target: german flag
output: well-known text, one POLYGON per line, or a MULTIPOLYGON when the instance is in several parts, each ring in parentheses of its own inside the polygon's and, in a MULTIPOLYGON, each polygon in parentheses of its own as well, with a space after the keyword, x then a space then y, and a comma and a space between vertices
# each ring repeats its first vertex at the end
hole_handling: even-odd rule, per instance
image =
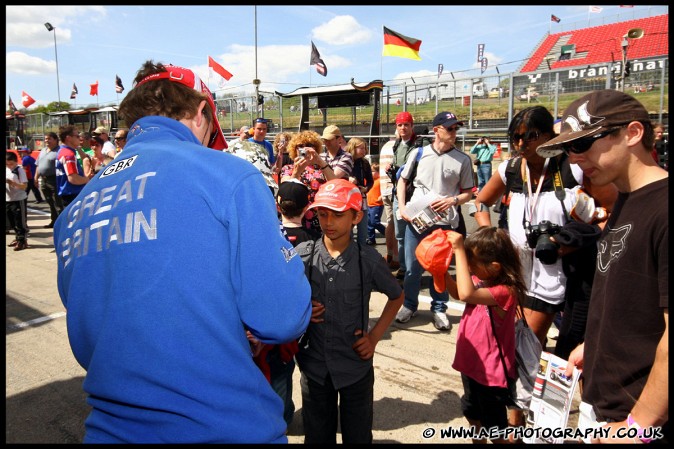
POLYGON ((405 36, 383 26, 384 34, 384 46, 382 56, 389 56, 420 60, 419 51, 422 41, 417 39, 405 36))

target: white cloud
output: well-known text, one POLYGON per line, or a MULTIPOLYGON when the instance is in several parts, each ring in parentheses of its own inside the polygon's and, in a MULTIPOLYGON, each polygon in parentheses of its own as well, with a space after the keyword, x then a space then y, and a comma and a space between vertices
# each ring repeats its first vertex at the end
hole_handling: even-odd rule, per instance
POLYGON ((93 22, 98 22, 106 17, 106 9, 102 6, 49 6, 45 5, 31 6, 12 5, 6 7, 6 46, 15 46, 27 48, 41 48, 53 46, 54 40, 53 34, 46 29, 44 23, 48 22, 55 28, 57 44, 71 42, 71 31, 68 25, 71 21, 80 20, 84 17, 93 22))
POLYGON ((56 65, 55 61, 46 61, 40 58, 31 56, 22 52, 8 52, 6 55, 6 72, 24 75, 42 75, 46 73, 55 73, 56 69, 56 65))
POLYGON ((359 24, 357 20, 352 16, 348 15, 337 16, 326 23, 317 27, 312 30, 312 35, 315 40, 324 42, 336 46, 357 44, 369 41, 372 36, 372 32, 368 29, 359 24))

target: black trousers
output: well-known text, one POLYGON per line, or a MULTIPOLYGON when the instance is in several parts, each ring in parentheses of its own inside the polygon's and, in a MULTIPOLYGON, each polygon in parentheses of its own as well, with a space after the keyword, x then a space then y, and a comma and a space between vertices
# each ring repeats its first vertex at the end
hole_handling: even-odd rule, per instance
POLYGON ((343 444, 372 444, 374 370, 372 367, 366 376, 352 385, 336 390, 328 374, 323 386, 310 379, 302 372, 301 376, 302 410, 305 438, 305 444, 336 444, 336 435, 339 416, 343 444))
POLYGON ((35 184, 34 179, 29 179, 27 185, 26 192, 28 195, 32 191, 35 197, 36 201, 40 202, 44 201, 43 200, 41 193, 39 189, 35 184))
POLYGON ((17 241, 25 241, 27 232, 27 222, 26 217, 27 217, 25 200, 20 200, 18 201, 10 201, 6 202, 6 215, 10 225, 15 231, 17 241))
POLYGON ((62 212, 64 208, 61 197, 57 194, 58 191, 56 183, 56 176, 52 177, 42 177, 43 182, 41 188, 43 194, 50 208, 51 222, 54 223, 59 214, 62 212))

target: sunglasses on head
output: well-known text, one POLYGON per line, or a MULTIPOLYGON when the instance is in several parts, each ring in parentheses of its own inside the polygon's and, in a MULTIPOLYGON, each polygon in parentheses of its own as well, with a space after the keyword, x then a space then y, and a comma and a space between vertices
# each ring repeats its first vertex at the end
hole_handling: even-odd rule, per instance
POLYGON ((537 131, 533 130, 520 134, 513 134, 512 137, 512 141, 516 143, 520 141, 521 140, 525 142, 530 142, 536 140, 540 138, 540 133, 537 131))
POLYGON ((586 152, 591 148, 595 141, 605 137, 618 131, 622 127, 616 127, 601 132, 592 136, 583 137, 570 142, 564 143, 561 146, 564 152, 568 155, 569 153, 580 154, 586 152))

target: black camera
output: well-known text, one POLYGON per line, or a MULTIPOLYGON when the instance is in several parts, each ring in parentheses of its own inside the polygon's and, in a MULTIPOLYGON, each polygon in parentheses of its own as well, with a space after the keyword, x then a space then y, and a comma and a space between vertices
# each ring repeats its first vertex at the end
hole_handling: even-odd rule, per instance
POLYGON ((558 245, 548 238, 561 232, 562 227, 547 220, 543 220, 537 225, 530 225, 525 228, 525 233, 527 241, 529 247, 535 250, 535 256, 544 264, 549 265, 556 262, 558 255, 558 245))
POLYGON ((394 164, 391 164, 389 168, 386 172, 386 173, 391 180, 391 181, 394 185, 397 181, 396 175, 400 167, 394 164))

